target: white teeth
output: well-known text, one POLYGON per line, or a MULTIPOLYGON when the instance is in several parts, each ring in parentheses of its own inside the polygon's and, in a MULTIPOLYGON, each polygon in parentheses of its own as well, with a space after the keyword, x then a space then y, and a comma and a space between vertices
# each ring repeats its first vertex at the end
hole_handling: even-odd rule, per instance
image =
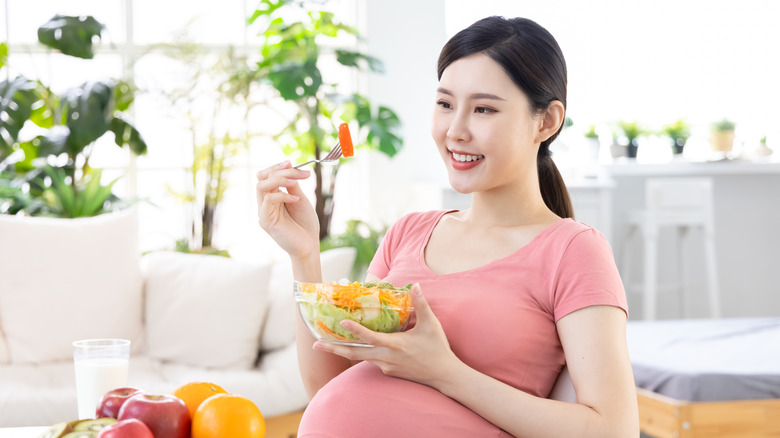
POLYGON ((456 161, 463 162, 467 162, 479 160, 484 158, 484 155, 465 155, 461 154, 453 153, 452 154, 456 161))

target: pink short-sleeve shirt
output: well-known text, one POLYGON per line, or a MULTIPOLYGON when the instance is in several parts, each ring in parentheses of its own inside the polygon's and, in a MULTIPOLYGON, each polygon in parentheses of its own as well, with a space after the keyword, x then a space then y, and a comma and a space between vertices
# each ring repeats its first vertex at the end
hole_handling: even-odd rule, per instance
MULTIPOLYGON (((444 330, 454 353, 469 366, 521 390, 540 397, 547 397, 565 361, 555 322, 572 312, 593 305, 615 306, 627 311, 626 297, 609 244, 597 230, 571 219, 562 219, 549 226, 528 244, 511 255, 478 268, 451 274, 437 275, 427 267, 424 257, 425 247, 434 228, 446 211, 407 214, 390 228, 369 268, 369 272, 395 285, 419 283, 425 297, 444 330)), ((370 437, 510 437, 505 432, 450 398, 427 386, 401 379, 386 376, 374 365, 364 362, 350 368, 323 387, 312 400, 304 415, 298 436, 302 438, 319 437, 359 438, 370 437)))

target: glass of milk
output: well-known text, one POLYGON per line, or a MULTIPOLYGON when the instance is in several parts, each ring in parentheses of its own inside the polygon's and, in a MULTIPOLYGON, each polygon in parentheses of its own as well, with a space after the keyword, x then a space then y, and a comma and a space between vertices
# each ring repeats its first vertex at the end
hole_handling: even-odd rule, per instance
POLYGON ((108 391, 127 386, 130 341, 119 339, 92 339, 73 342, 74 361, 78 408, 78 419, 85 419, 95 418, 97 405, 101 399, 108 391))

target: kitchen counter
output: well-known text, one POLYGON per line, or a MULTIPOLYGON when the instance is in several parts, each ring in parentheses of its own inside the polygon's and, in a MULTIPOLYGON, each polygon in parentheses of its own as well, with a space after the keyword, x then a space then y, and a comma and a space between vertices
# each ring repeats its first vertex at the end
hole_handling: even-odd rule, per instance
POLYGON ((737 159, 706 162, 672 161, 667 163, 638 163, 633 160, 624 159, 607 165, 602 166, 599 170, 609 176, 630 176, 634 175, 655 176, 691 176, 714 175, 775 175, 780 174, 780 161, 750 161, 737 159))
MULTIPOLYGON (((715 220, 715 245, 724 317, 780 316, 780 262, 777 256, 780 240, 780 161, 727 160, 711 162, 694 162, 676 161, 660 164, 642 164, 625 160, 600 167, 599 172, 614 182, 611 199, 612 236, 610 241, 618 261, 624 251, 631 251, 633 280, 641 279, 642 247, 636 238, 626 245, 626 215, 630 210, 643 208, 645 200, 644 189, 646 179, 656 177, 710 177, 713 181, 715 220)), ((660 294, 659 318, 702 317, 707 316, 702 236, 700 232, 691 232, 689 244, 678 254, 675 235, 669 230, 663 230, 660 238, 659 267, 662 283, 675 282, 681 267, 689 274, 682 310, 676 294, 660 294)), ((630 295, 629 304, 637 310, 641 309, 641 295, 630 295)))

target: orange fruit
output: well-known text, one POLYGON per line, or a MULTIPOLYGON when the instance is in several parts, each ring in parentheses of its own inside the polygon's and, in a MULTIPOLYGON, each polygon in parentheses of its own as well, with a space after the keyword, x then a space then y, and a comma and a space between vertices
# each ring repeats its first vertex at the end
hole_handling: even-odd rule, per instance
POLYGON ((198 407, 192 420, 191 438, 265 438, 265 422, 260 410, 252 401, 242 396, 230 394, 217 394, 207 399, 198 407))
POLYGON ((190 417, 193 418, 198 407, 203 401, 216 394, 225 394, 228 392, 218 385, 209 382, 196 381, 185 384, 173 391, 172 395, 184 401, 190 413, 190 417))

